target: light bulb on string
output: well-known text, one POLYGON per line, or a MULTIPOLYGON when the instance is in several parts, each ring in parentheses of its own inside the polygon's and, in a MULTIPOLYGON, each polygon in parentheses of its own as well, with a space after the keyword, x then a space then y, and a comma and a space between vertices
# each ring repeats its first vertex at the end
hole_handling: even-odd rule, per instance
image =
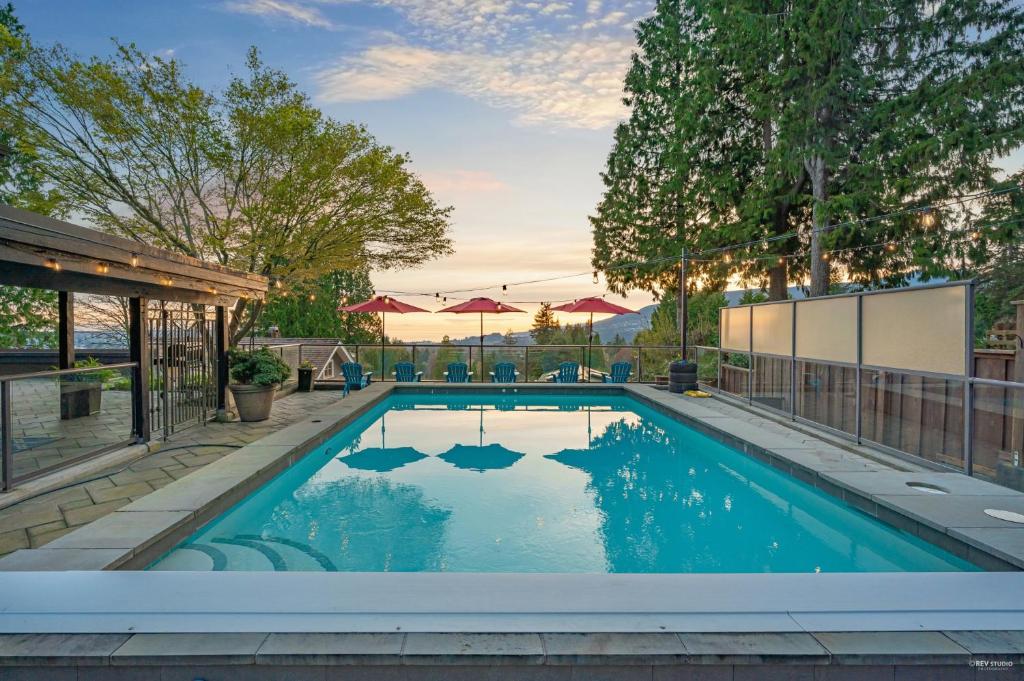
POLYGON ((507 285, 502 284, 502 294, 503 296, 507 295, 507 285))
POLYGON ((972 240, 976 241, 980 240, 982 235, 980 231, 974 230, 976 231, 972 231, 970 235, 972 240))
POLYGON ((897 245, 893 242, 889 242, 885 247, 888 252, 893 253, 897 251, 897 245))
POLYGON ((825 261, 829 261, 831 257, 829 252, 823 252, 821 256, 821 260, 825 261))
POLYGON ((130 258, 130 263, 132 267, 137 267, 139 264, 139 255, 136 253, 131 253, 130 258))
POLYGON ((314 294, 310 294, 309 297, 309 301, 312 302, 316 300, 316 295, 314 294))
POLYGON ((931 212, 926 211, 922 214, 921 223, 924 228, 929 229, 935 226, 936 220, 935 215, 931 212))

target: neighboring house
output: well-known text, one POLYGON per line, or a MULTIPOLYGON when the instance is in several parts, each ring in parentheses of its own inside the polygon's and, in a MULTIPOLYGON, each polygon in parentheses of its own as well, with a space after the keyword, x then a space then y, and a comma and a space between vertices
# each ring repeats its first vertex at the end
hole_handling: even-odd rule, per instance
MULTIPOLYGON (((338 341, 331 339, 309 338, 257 337, 251 341, 256 346, 274 347, 279 346, 294 346, 281 348, 283 358, 292 366, 297 366, 299 362, 309 361, 314 366, 314 380, 331 380, 341 376, 341 365, 346 362, 354 361, 348 350, 338 341)), ((247 339, 242 345, 247 345, 251 342, 247 339)))

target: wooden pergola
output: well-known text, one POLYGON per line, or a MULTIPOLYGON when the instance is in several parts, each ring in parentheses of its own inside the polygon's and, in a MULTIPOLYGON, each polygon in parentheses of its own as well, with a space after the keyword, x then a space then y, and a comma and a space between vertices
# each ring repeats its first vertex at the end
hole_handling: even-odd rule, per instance
POLYGON ((137 364, 132 397, 134 418, 133 431, 137 439, 144 441, 150 438, 149 407, 149 375, 151 363, 147 341, 147 306, 149 300, 208 305, 216 308, 217 404, 219 412, 225 409, 227 378, 227 308, 241 298, 264 300, 268 289, 267 277, 232 269, 34 213, 0 205, 0 284, 54 290, 59 294, 59 369, 70 369, 74 363, 74 293, 125 297, 129 299, 129 360, 137 364))

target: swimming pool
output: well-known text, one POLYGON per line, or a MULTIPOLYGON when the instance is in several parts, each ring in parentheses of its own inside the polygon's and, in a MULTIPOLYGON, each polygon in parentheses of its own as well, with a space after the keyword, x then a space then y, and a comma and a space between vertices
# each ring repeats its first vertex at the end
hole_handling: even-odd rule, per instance
POLYGON ((554 573, 690 573, 955 571, 975 569, 970 564, 918 538, 892 528, 806 484, 730 448, 626 396, 494 394, 391 395, 293 466, 155 562, 152 570, 549 572, 554 573))

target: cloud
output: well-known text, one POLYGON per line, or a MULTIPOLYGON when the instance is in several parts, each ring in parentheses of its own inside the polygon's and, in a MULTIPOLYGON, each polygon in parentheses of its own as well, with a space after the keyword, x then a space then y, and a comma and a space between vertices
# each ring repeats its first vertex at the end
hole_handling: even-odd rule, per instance
POLYGON ((289 0, 230 0, 223 5, 230 12, 259 16, 284 19, 313 27, 324 28, 331 28, 335 26, 317 8, 289 0))
POLYGON ((505 190, 509 186, 487 171, 459 170, 451 171, 437 171, 420 173, 421 178, 425 185, 433 192, 485 193, 505 190))
POLYGON ((314 73, 318 99, 323 102, 352 102, 395 99, 426 89, 442 89, 479 100, 491 106, 512 111, 516 123, 595 129, 613 125, 623 114, 621 99, 622 83, 635 42, 629 24, 641 10, 622 0, 589 0, 580 3, 563 0, 451 0, 317 0, 321 3, 361 3, 390 8, 410 24, 402 38, 382 39, 359 52, 344 56, 314 73))
POLYGON ((502 52, 449 52, 400 44, 375 46, 317 74, 318 98, 325 102, 344 102, 394 99, 426 88, 442 88, 483 101, 495 107, 516 111, 515 120, 522 124, 553 123, 575 128, 596 129, 613 124, 622 117, 621 88, 633 43, 625 39, 596 38, 567 42, 551 39, 538 39, 527 45, 502 52))

